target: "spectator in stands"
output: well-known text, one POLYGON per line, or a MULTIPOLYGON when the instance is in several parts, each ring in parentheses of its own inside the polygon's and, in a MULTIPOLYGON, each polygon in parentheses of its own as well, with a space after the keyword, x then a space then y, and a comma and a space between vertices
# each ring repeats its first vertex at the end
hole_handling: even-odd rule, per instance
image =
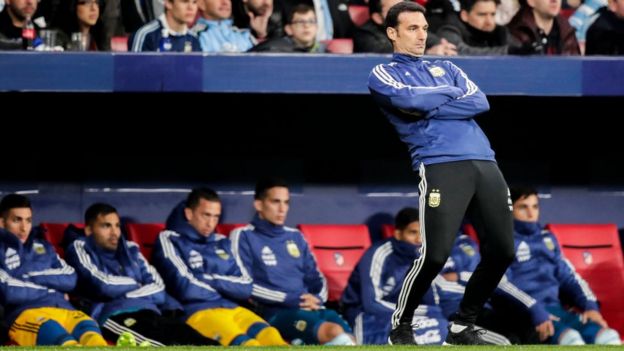
POLYGON ((587 283, 575 271, 571 263, 562 256, 560 247, 554 235, 542 229, 539 223, 539 203, 536 190, 528 187, 517 187, 510 190, 513 204, 514 235, 516 254, 515 259, 509 268, 510 280, 537 301, 543 309, 552 315, 552 322, 539 330, 541 337, 551 344, 573 345, 588 344, 607 344, 620 345, 620 337, 618 332, 610 328, 600 313, 596 299, 587 283), (565 309, 559 299, 560 293, 570 298, 573 305, 580 310, 580 313, 565 309))
POLYGON ((101 50, 106 47, 102 24, 100 17, 100 9, 103 3, 99 0, 66 0, 63 4, 64 6, 57 17, 58 21, 52 24, 56 27, 61 29, 64 35, 64 47, 69 50, 73 49, 70 44, 71 34, 77 32, 81 33, 85 38, 88 38, 87 45, 87 50, 101 50))
POLYGON ((585 52, 586 40, 588 27, 589 28, 599 16, 599 9, 608 5, 608 0, 585 0, 576 10, 569 19, 569 23, 575 30, 575 34, 582 54, 586 53, 585 52))
POLYGON ((249 51, 256 52, 283 52, 287 53, 300 52, 325 52, 325 46, 316 41, 317 33, 317 19, 313 8, 305 4, 301 4, 293 8, 293 13, 289 14, 286 25, 284 29, 287 35, 281 38, 274 39, 263 42, 254 47, 249 51))
POLYGON ((167 221, 167 230, 161 232, 153 253, 153 261, 162 275, 171 294, 183 304, 186 314, 186 323, 207 337, 217 340, 223 345, 243 345, 247 346, 270 345, 287 345, 277 330, 251 311, 238 305, 235 301, 245 301, 250 297, 252 289, 252 280, 243 274, 231 252, 230 241, 222 235, 214 232, 221 213, 220 199, 214 190, 207 188, 196 188, 189 194, 187 199, 174 208, 167 221))
POLYGON ((489 109, 487 98, 462 70, 448 61, 431 61, 422 59, 425 49, 428 26, 423 7, 413 2, 399 2, 390 9, 385 21, 387 37, 393 42, 394 54, 391 63, 378 65, 370 72, 368 85, 373 98, 411 151, 413 169, 418 171, 420 176, 420 199, 424 232, 423 255, 414 261, 404 280, 392 320, 393 326, 389 339, 394 344, 414 344, 412 322, 414 311, 449 257, 459 227, 465 215, 474 221, 482 241, 487 242, 481 249, 482 259, 469 280, 457 316, 450 326, 445 342, 449 344, 487 344, 474 325, 480 310, 500 281, 513 257, 512 218, 509 209, 508 187, 497 165, 488 140, 473 117, 489 109))
POLYGON ((103 346, 107 345, 96 322, 81 311, 76 311, 67 300, 67 293, 74 289, 76 282, 76 274, 73 268, 67 265, 56 253, 51 245, 39 237, 40 233, 32 229, 32 205, 27 197, 16 194, 8 194, 0 202, 0 301, 5 309, 5 319, 10 326, 9 337, 12 342, 20 346, 51 345, 64 345, 103 346))
POLYGON ((274 11, 280 12, 283 18, 287 18, 288 14, 292 13, 293 8, 300 4, 305 4, 313 7, 317 16, 318 33, 317 40, 321 41, 339 38, 352 38, 354 26, 349 16, 348 7, 350 0, 275 0, 274 7, 274 11))
POLYGON ((274 11, 273 0, 232 0, 233 10, 234 26, 241 28, 247 28, 251 30, 251 34, 259 40, 267 40, 282 37, 284 33, 283 28, 283 18, 282 13, 278 11, 274 11))
POLYGON ((193 29, 198 33, 202 51, 216 53, 226 53, 245 52, 258 43, 248 28, 239 29, 233 25, 232 14, 232 5, 231 0, 198 0, 202 15, 193 29))
POLYGON ((513 36, 519 41, 521 46, 526 47, 533 47, 534 49, 525 51, 545 55, 580 55, 580 49, 575 36, 575 32, 566 19, 560 14, 561 6, 561 0, 527 0, 526 4, 522 6, 518 12, 512 19, 508 26, 513 36))
POLYGON ((129 51, 139 52, 144 51, 171 51, 184 52, 201 51, 199 42, 195 33, 188 30, 188 26, 195 19, 197 12, 197 0, 165 0, 165 13, 158 18, 150 22, 131 35, 128 42, 129 51))
MULTIPOLYGON (((492 55, 523 54, 525 53, 520 46, 516 44, 513 38, 506 27, 497 25, 495 21, 495 16, 500 0, 461 0, 462 8, 460 12, 460 20, 445 24, 438 30, 437 34, 456 46, 459 55, 492 55)), ((531 54, 532 46, 529 45, 527 54, 531 54)))
POLYGON ((336 345, 354 345, 354 340, 350 327, 334 310, 323 308, 327 297, 326 280, 319 270, 311 250, 299 231, 284 226, 288 212, 290 199, 288 186, 283 180, 275 178, 267 178, 256 182, 254 207, 257 212, 250 225, 235 230, 231 235, 233 253, 254 281, 252 296, 258 312, 281 332, 285 339, 293 343, 336 345))
POLYGON ((32 18, 35 14, 38 4, 38 0, 6 0, 6 3, 0 15, 0 50, 22 50, 22 29, 28 17, 32 19, 36 31, 45 26, 45 20, 42 16, 36 19, 32 18))
POLYGON ((624 0, 609 0, 607 7, 604 7, 599 10, 599 16, 589 29, 587 35, 587 46, 586 55, 615 55, 620 56, 624 55, 624 0))
POLYGON ((130 332, 138 343, 147 342, 153 346, 178 345, 219 345, 216 341, 204 337, 185 323, 176 319, 162 316, 158 306, 164 304, 166 297, 165 286, 160 276, 142 255, 136 243, 125 240, 121 233, 120 219, 116 209, 109 204, 97 203, 90 206, 85 213, 85 237, 76 239, 67 249, 67 260, 78 272, 78 292, 84 297, 88 298, 92 304, 91 315, 101 324, 106 340, 116 341, 123 332, 130 332))
MULTIPOLYGON (((388 10, 397 3, 406 0, 370 0, 368 3, 371 18, 361 26, 355 29, 354 38, 354 52, 359 53, 391 53, 393 49, 392 44, 388 39, 383 24, 388 10)), ((445 39, 437 37, 434 33, 430 33, 427 42, 427 54, 442 56, 452 56, 457 55, 456 46, 450 43, 445 39)))

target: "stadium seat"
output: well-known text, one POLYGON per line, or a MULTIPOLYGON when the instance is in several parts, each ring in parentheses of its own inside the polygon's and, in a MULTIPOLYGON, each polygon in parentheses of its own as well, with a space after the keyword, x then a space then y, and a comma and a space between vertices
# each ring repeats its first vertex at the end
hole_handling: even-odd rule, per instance
POLYGON ((381 230, 382 234, 382 240, 390 238, 394 236, 395 226, 391 224, 382 224, 381 230))
POLYGON ((464 223, 462 226, 462 232, 467 235, 472 239, 478 244, 479 244, 479 240, 477 234, 477 233, 474 227, 471 223, 464 223))
POLYGON ((367 5, 349 5, 348 10, 351 20, 356 27, 360 27, 370 19, 369 9, 367 5))
POLYGON ((234 229, 245 226, 248 224, 244 224, 236 223, 237 224, 231 223, 219 223, 216 228, 216 233, 222 234, 226 236, 230 236, 229 235, 234 229))
POLYGON ((597 297, 601 307, 601 312, 611 327, 617 330, 624 337, 624 298, 621 297, 624 290, 624 264, 617 226, 613 224, 550 224, 546 227, 555 235, 560 244, 563 254, 574 266, 577 272, 586 280, 597 297))
POLYGON ((159 233, 166 228, 164 223, 127 223, 126 228, 128 239, 135 242, 140 246, 141 252, 149 262, 151 259, 151 253, 159 233))
POLYGON ((111 51, 120 52, 127 52, 128 50, 128 37, 126 36, 115 36, 111 38, 111 51))
POLYGON ((336 225, 314 224, 300 224, 298 227, 302 232, 317 260, 319 268, 326 278, 328 286, 328 301, 338 301, 348 282, 349 277, 351 273, 366 249, 371 245, 370 235, 368 229, 365 225, 336 225))
POLYGON ((325 40, 320 43, 326 44, 327 52, 331 53, 340 54, 353 54, 353 40, 349 38, 343 38, 339 39, 325 40))
MULTIPOLYGON (((71 223, 55 223, 43 222, 39 225, 43 230, 43 236, 45 240, 52 244, 57 252, 61 258, 64 258, 64 249, 61 244, 62 242, 65 230, 69 225, 71 223)), ((73 225, 79 228, 84 228, 84 224, 80 223, 73 223, 73 225)))

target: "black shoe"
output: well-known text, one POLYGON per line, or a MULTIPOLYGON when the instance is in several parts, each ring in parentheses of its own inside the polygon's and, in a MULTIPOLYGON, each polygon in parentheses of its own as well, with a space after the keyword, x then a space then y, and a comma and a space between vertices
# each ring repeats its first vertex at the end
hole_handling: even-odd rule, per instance
POLYGON ((448 334, 444 343, 446 345, 491 345, 492 343, 486 341, 481 337, 488 332, 483 329, 476 329, 472 326, 468 326, 463 330, 461 332, 455 333, 451 331, 451 326, 454 324, 450 323, 448 328, 449 330, 448 334))
POLYGON ((392 329, 388 338, 388 344, 393 345, 416 345, 414 337, 414 332, 411 323, 400 323, 396 328, 392 329))

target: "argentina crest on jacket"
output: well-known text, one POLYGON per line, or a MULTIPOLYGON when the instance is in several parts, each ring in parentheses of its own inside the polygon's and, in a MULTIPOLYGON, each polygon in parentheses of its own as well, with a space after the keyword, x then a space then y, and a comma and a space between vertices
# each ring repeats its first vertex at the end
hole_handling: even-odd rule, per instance
POLYGON ((288 240, 286 243, 287 250, 290 255, 295 258, 301 257, 300 256, 300 252, 297 245, 296 244, 293 240, 288 240))

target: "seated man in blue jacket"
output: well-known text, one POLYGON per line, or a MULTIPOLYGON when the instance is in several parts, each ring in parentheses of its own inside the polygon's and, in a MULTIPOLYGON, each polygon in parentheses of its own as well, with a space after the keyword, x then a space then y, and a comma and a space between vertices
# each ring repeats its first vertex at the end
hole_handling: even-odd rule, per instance
POLYGON ((121 233, 120 217, 113 206, 103 203, 97 203, 90 206, 85 213, 85 237, 80 237, 67 247, 66 255, 69 263, 77 270, 79 285, 78 292, 92 303, 91 314, 103 328, 105 338, 114 341, 125 332, 132 334, 137 342, 150 344, 154 346, 179 345, 218 345, 215 341, 204 337, 183 322, 176 319, 162 316, 157 305, 162 305, 166 298, 165 288, 162 279, 153 267, 145 260, 136 243, 125 240, 121 233))
POLYGON ((257 213, 249 226, 235 230, 231 235, 232 247, 235 257, 243 264, 245 271, 254 279, 252 298, 257 307, 257 311, 281 332, 286 339, 294 343, 343 345, 353 345, 355 340, 348 325, 335 311, 323 308, 327 297, 327 290, 325 278, 319 270, 309 247, 299 231, 284 226, 289 207, 289 191, 285 182, 279 179, 269 178, 260 181, 256 184, 254 206, 257 213))
POLYGON ((153 252, 153 261, 166 282, 168 291, 184 305, 186 323, 205 336, 217 340, 223 345, 243 345, 247 346, 270 345, 286 345, 278 331, 257 315, 245 308, 238 306, 237 301, 247 301, 251 295, 252 281, 248 276, 243 275, 231 252, 230 241, 222 235, 214 232, 221 213, 221 205, 219 197, 214 190, 207 188, 195 188, 172 212, 167 220, 166 230, 160 233, 153 252))
POLYGON ((8 194, 0 202, 0 303, 5 307, 7 325, 10 325, 9 337, 12 342, 20 346, 49 345, 64 345, 103 346, 107 345, 96 322, 82 312, 75 310, 67 300, 67 293, 74 289, 76 282, 76 274, 73 268, 67 265, 56 253, 51 244, 38 237, 39 233, 32 230, 32 205, 27 197, 16 194, 8 194))
POLYGON ((551 233, 542 229, 539 223, 539 202, 536 189, 527 187, 517 187, 510 190, 513 204, 515 257, 509 269, 510 280, 537 301, 539 307, 552 315, 552 320, 542 326, 541 335, 552 344, 575 345, 588 343, 593 344, 620 344, 620 337, 617 331, 609 328, 599 311, 596 299, 588 284, 575 271, 571 263, 563 257, 556 237, 551 233), (571 298, 573 305, 579 309, 580 314, 564 309, 558 296, 562 293, 571 298))
MULTIPOLYGON (((420 232, 420 226, 418 210, 414 208, 405 208, 397 213, 395 220, 395 232, 394 237, 375 244, 365 252, 350 277, 348 285, 341 299, 348 320, 355 329, 359 344, 386 344, 391 330, 391 317, 398 299, 402 281, 407 271, 415 259, 420 256, 419 251, 422 244, 420 232)), ((428 291, 415 312, 413 323, 416 344, 442 344, 446 337, 448 321, 438 302, 440 297, 437 289, 433 288, 428 291)), ((453 284, 444 284, 448 286, 453 284)))

